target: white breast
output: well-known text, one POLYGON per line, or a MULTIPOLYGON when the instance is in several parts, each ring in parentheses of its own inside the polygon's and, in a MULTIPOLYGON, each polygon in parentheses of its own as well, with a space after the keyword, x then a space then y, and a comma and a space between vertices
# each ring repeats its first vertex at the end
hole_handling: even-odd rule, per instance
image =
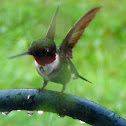
POLYGON ((49 75, 52 71, 58 67, 60 60, 59 61, 59 56, 60 55, 56 54, 56 58, 53 62, 49 64, 45 64, 45 66, 43 66, 39 65, 35 60, 35 65, 37 69, 39 72, 40 74, 41 72, 42 76, 49 75), (40 69, 41 68, 43 69, 40 69))

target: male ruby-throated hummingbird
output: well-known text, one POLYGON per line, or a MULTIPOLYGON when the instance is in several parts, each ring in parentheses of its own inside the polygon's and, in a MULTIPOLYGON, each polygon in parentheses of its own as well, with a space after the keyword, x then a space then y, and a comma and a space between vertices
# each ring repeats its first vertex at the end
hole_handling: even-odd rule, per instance
POLYGON ((99 11, 100 7, 95 7, 97 8, 94 8, 89 11, 79 19, 69 31, 66 36, 63 40, 59 47, 56 47, 54 40, 56 23, 56 19, 57 13, 59 8, 58 7, 52 19, 51 23, 49 27, 45 38, 43 38, 33 41, 33 42, 30 47, 27 51, 11 57, 9 58, 12 58, 28 54, 33 56, 35 60, 35 65, 38 72, 43 78, 44 79, 44 83, 42 88, 39 90, 41 91, 43 90, 49 81, 50 81, 64 85, 63 86, 61 93, 62 92, 65 90, 66 85, 71 79, 75 79, 80 78, 86 81, 90 82, 79 74, 76 69, 72 62, 71 62, 70 58, 72 58, 72 50, 82 35, 85 29, 95 16, 98 11, 99 11))

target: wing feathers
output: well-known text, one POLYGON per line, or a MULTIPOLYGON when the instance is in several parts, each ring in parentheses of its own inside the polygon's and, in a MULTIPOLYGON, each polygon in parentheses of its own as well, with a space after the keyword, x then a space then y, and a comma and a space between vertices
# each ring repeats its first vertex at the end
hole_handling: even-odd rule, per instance
POLYGON ((56 23, 56 19, 59 8, 58 6, 57 9, 53 17, 50 25, 47 32, 46 38, 48 38, 52 40, 54 40, 55 32, 56 23))
POLYGON ((68 58, 72 58, 72 49, 78 41, 82 35, 85 29, 91 21, 92 21, 96 14, 99 10, 101 7, 97 7, 89 11, 76 22, 72 29, 70 29, 70 30, 67 34, 60 46, 60 48, 61 52, 65 53, 68 58))

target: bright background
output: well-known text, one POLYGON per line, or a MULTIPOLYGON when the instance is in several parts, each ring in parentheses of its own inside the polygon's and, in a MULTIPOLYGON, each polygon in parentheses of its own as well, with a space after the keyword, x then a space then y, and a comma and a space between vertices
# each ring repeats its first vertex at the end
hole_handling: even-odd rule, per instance
MULTIPOLYGON (((126 119, 126 15, 126 0, 103 0, 101 1, 97 0, 91 1, 93 0, 60 0, 26 0, 0 0, 0 89, 17 88, 41 88, 43 81, 36 71, 34 64, 34 59, 30 56, 26 56, 10 60, 9 61, 7 57, 27 50, 29 47, 32 41, 45 36, 48 26, 53 15, 58 5, 60 6, 57 19, 57 25, 56 36, 55 40, 58 46, 61 43, 67 32, 80 17, 90 9, 97 6, 101 5, 103 7, 89 26, 84 34, 81 38, 78 43, 74 49, 74 57, 73 61, 81 75, 93 82, 92 85, 80 79, 70 82, 67 86, 66 93, 72 94, 77 96, 82 97, 95 102, 113 111, 121 116, 126 119)), ((28 116, 26 111, 16 112, 18 111, 14 111, 6 116, 0 115, 0 126, 34 126, 32 125, 40 126, 78 126, 82 125, 89 126, 88 124, 81 124, 80 121, 67 117, 61 118, 56 114, 44 112, 41 116, 36 111, 32 116, 28 116)), ((60 91, 63 85, 59 85, 50 82, 46 88, 47 89, 60 91)))

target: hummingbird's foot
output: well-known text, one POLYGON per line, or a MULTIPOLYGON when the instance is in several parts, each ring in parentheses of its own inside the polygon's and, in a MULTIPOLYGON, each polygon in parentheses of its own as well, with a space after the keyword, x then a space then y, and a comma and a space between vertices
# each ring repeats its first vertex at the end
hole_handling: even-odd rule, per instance
POLYGON ((63 94, 64 92, 64 90, 62 90, 61 89, 60 94, 63 94))
POLYGON ((49 82, 45 80, 44 81, 43 87, 38 89, 39 92, 42 92, 47 84, 49 82))
POLYGON ((38 88, 38 92, 42 92, 44 89, 45 88, 38 88))
POLYGON ((63 94, 66 88, 66 84, 64 84, 62 89, 60 93, 62 94, 62 92, 63 94))

